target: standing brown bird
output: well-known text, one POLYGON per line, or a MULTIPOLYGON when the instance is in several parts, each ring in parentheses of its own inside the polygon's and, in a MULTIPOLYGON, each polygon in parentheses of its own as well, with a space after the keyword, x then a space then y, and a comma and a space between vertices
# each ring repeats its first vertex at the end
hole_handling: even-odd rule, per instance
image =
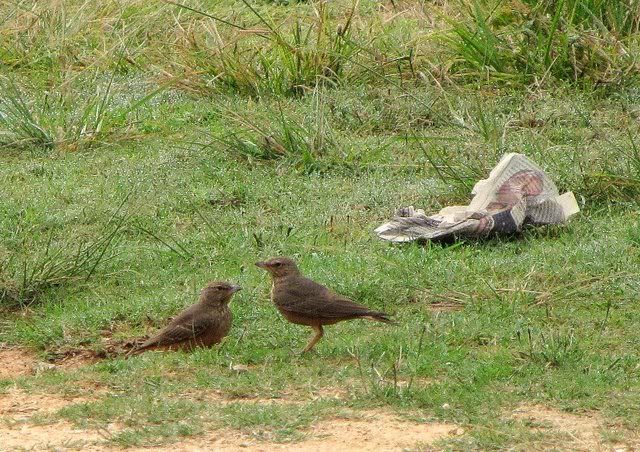
POLYGON ((181 350, 188 351, 196 347, 209 347, 220 342, 228 333, 231 327, 232 317, 228 304, 233 294, 242 289, 238 285, 222 282, 210 282, 201 292, 198 302, 183 311, 176 317, 163 329, 130 352, 130 354, 137 354, 149 350, 181 350))
POLYGON ((360 318, 364 318, 392 324, 386 313, 373 311, 344 297, 334 293, 324 286, 304 277, 300 272, 295 262, 288 258, 280 257, 261 262, 256 262, 257 266, 264 269, 270 273, 273 279, 271 298, 280 312, 288 321, 298 324, 311 326, 315 333, 303 351, 304 352, 310 351, 324 335, 323 326, 334 324, 340 321, 360 318))

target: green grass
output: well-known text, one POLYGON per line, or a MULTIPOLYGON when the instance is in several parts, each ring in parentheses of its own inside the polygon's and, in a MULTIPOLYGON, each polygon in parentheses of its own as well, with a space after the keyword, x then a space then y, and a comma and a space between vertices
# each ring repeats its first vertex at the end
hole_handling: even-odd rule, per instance
POLYGON ((638 4, 592 1, 536 2, 360 2, 354 10, 352 2, 194 2, 187 8, 131 0, 125 4, 88 2, 23 2, 2 5, 0 123, 0 342, 32 348, 45 357, 67 350, 103 350, 105 337, 122 342, 154 330, 195 298, 209 279, 228 279, 245 287, 233 300, 234 324, 229 337, 215 349, 108 359, 79 369, 59 368, 0 383, 40 392, 95 396, 33 420, 46 423, 62 418, 82 427, 122 426, 105 440, 122 447, 167 444, 217 428, 237 430, 262 441, 298 442, 316 421, 359 410, 386 409, 414 419, 459 423, 466 433, 439 444, 446 449, 522 448, 537 444, 568 444, 559 433, 532 430, 505 415, 520 404, 539 404, 573 412, 592 411, 623 431, 605 431, 604 442, 633 444, 640 390, 639 363, 640 185, 638 59, 638 4), (566 225, 526 230, 516 237, 454 243, 395 246, 377 240, 372 231, 400 206, 414 205, 432 211, 467 200, 475 180, 485 177, 504 152, 524 152, 548 171, 562 190, 573 190, 583 210, 566 225), (307 275, 370 307, 394 314, 397 326, 354 321, 329 327, 315 354, 298 356, 311 331, 285 322, 268 300, 270 281, 253 262, 275 255, 293 256, 307 275), (433 302, 456 299, 460 311, 439 312, 433 302), (321 395, 343 389, 340 399, 321 395), (250 367, 245 373, 232 370, 238 364, 250 367))

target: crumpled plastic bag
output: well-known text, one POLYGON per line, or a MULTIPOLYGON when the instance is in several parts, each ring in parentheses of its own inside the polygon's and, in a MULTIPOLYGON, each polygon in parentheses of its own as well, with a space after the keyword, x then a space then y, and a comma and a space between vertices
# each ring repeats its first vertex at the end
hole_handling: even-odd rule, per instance
POLYGON ((423 210, 411 206, 399 209, 393 219, 375 229, 376 234, 383 239, 395 242, 404 242, 416 240, 440 240, 453 237, 480 237, 496 233, 507 234, 517 232, 526 224, 540 225, 564 223, 572 215, 580 211, 572 191, 560 195, 554 183, 542 169, 522 154, 510 153, 505 155, 491 172, 488 178, 478 181, 472 190, 473 198, 468 206, 451 206, 443 208, 438 214, 427 216, 423 210))

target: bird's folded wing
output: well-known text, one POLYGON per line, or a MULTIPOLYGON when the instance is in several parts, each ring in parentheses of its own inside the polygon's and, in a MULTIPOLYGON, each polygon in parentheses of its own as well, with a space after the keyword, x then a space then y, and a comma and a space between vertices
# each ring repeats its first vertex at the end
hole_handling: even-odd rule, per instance
POLYGON ((377 313, 364 306, 342 297, 336 297, 327 304, 326 309, 326 316, 329 317, 337 318, 353 316, 365 316, 377 313))
POLYGON ((191 317, 183 322, 169 325, 153 337, 146 341, 143 345, 145 347, 155 345, 159 346, 179 343, 190 340, 196 339, 209 329, 214 327, 212 319, 208 317, 202 318, 191 317))
POLYGON ((346 298, 335 294, 325 287, 311 280, 305 278, 298 281, 296 285, 291 285, 281 291, 278 297, 278 305, 283 309, 289 312, 307 316, 311 316, 319 318, 334 319, 356 316, 363 316, 373 313, 368 308, 352 301, 346 298))

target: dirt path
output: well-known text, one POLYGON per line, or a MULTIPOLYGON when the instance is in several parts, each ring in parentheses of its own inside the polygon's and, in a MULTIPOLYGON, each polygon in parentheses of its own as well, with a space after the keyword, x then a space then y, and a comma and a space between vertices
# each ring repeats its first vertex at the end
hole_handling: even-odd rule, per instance
MULTIPOLYGON (((451 424, 409 422, 383 410, 353 412, 353 418, 338 418, 321 421, 312 426, 307 433, 308 439, 292 444, 284 444, 264 442, 236 431, 227 429, 210 431, 201 436, 163 447, 130 450, 180 451, 207 450, 215 449, 225 451, 242 449, 264 451, 271 450, 294 451, 347 450, 394 450, 429 446, 437 440, 461 433, 461 429, 451 424)), ((99 451, 112 449, 104 444, 107 436, 118 431, 118 427, 114 425, 106 426, 104 431, 76 429, 71 423, 64 421, 41 425, 33 421, 38 417, 54 413, 64 407, 88 400, 80 397, 64 397, 56 395, 27 393, 14 387, 0 394, 0 450, 90 450, 99 451)), ((52 365, 39 360, 36 354, 26 349, 0 347, 0 378, 10 379, 36 374, 41 368, 49 369, 52 365)), ((64 361, 62 368, 70 361, 75 368, 78 358, 64 361)), ((251 400, 252 403, 272 403, 273 401, 251 400)), ((213 398, 223 400, 220 394, 209 394, 213 398)), ((201 392, 193 396, 205 397, 201 392)), ((291 402, 283 399, 277 402, 291 402)))
MULTIPOLYGON (((208 450, 228 451, 242 449, 261 451, 275 450, 290 451, 350 450, 373 451, 387 451, 428 446, 438 440, 453 435, 459 434, 463 431, 454 425, 439 423, 417 423, 404 420, 382 410, 352 413, 356 419, 332 419, 319 422, 311 427, 308 433, 309 439, 292 444, 279 444, 259 441, 251 437, 229 429, 209 431, 204 435, 159 448, 130 449, 135 450, 177 451, 208 450)), ((0 400, 0 416, 4 422, 0 426, 0 450, 100 450, 113 450, 103 444, 107 435, 119 431, 116 425, 107 426, 104 431, 81 430, 64 421, 59 421, 52 424, 38 425, 31 422, 34 416, 50 414, 68 405, 83 402, 82 398, 68 398, 39 394, 29 394, 17 389, 9 389, 0 400)))
POLYGON ((23 349, 17 348, 9 348, 0 346, 0 363, 3 363, 0 367, 0 379, 10 379, 28 375, 35 373, 38 363, 35 354, 29 352, 23 349))
POLYGON ((280 444, 260 442, 232 431, 223 431, 213 432, 203 437, 180 443, 177 447, 185 447, 185 450, 205 450, 230 451, 242 449, 258 451, 339 451, 395 451, 407 449, 419 449, 423 450, 438 440, 462 433, 461 429, 454 425, 441 423, 416 423, 400 419, 392 414, 381 410, 357 412, 358 419, 329 419, 317 423, 308 430, 308 439, 290 444, 280 444))
MULTIPOLYGON (((575 414, 565 412, 555 409, 540 405, 522 405, 511 413, 511 418, 526 425, 531 431, 558 435, 559 437, 554 444, 542 442, 532 446, 532 450, 542 450, 552 448, 585 451, 601 451, 610 450, 618 452, 637 450, 640 446, 640 438, 634 438, 635 445, 610 443, 606 445, 602 442, 601 432, 616 433, 616 428, 606 425, 603 419, 595 413, 575 414)), ((621 427, 618 433, 625 433, 628 437, 630 432, 625 432, 621 427)))
MULTIPOLYGON (((316 422, 306 431, 303 441, 282 444, 261 441, 250 435, 229 429, 208 430, 201 436, 189 438, 177 443, 161 447, 128 449, 135 451, 202 451, 214 449, 218 451, 246 450, 259 451, 382 451, 413 450, 437 450, 434 445, 439 440, 464 436, 466 431, 459 426, 446 423, 409 421, 383 409, 372 410, 347 412, 348 416, 327 419, 316 422)), ((106 445, 106 439, 112 434, 121 431, 122 427, 115 424, 106 425, 101 431, 81 429, 66 421, 57 421, 47 424, 41 420, 69 405, 86 402, 88 398, 50 394, 28 393, 13 386, 0 393, 0 451, 27 450, 78 450, 101 451, 118 449, 106 445)), ((504 418, 517 422, 534 432, 542 432, 541 441, 530 444, 532 450, 544 450, 550 448, 591 451, 602 450, 630 451, 640 449, 640 440, 635 433, 631 435, 636 444, 603 444, 601 432, 615 433, 616 429, 608 425, 595 413, 574 414, 534 404, 521 406, 504 414, 504 418), (553 438, 553 443, 545 443, 545 438, 553 438)), ((24 349, 0 347, 0 378, 11 379, 33 374, 47 364, 38 360, 35 354, 24 349)), ((230 402, 223 394, 198 392, 190 395, 198 399, 210 397, 219 403, 230 402)), ((291 403, 296 401, 285 398, 276 400, 249 399, 246 403, 291 403)), ((343 394, 325 389, 328 395, 340 398, 343 394)), ((630 432, 619 429, 626 439, 630 432)), ((74 368, 77 360, 72 360, 74 368)))
MULTIPOLYGON (((384 451, 413 450, 437 450, 433 445, 439 440, 463 436, 466 430, 453 424, 430 422, 414 422, 400 418, 390 412, 378 409, 348 413, 348 417, 322 420, 312 425, 306 432, 306 438, 299 442, 284 444, 261 441, 249 435, 230 429, 211 430, 200 436, 162 447, 132 448, 131 451, 195 451, 204 450, 230 451, 241 450, 264 451, 384 451)), ((40 394, 29 394, 12 387, 0 397, 0 417, 3 421, 0 425, 0 450, 86 450, 97 451, 116 450, 104 444, 109 434, 118 432, 121 427, 114 425, 105 426, 103 431, 77 429, 70 422, 62 421, 44 425, 33 422, 35 416, 51 414, 66 406, 87 401, 82 398, 40 394)), ((624 444, 603 445, 600 434, 604 427, 601 419, 594 415, 582 415, 572 414, 537 405, 523 405, 505 416, 522 423, 533 431, 553 435, 554 440, 552 444, 542 441, 531 445, 531 450, 543 450, 549 447, 558 447, 562 449, 590 451, 605 450, 629 451, 634 449, 624 444)))

